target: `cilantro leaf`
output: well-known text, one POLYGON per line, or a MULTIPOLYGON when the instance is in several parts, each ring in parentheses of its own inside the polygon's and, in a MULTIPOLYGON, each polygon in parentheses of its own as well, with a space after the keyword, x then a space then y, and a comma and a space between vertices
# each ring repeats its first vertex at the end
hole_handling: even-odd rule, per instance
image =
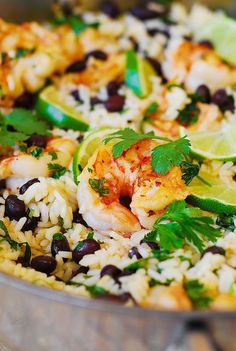
POLYGON ((42 156, 43 150, 43 148, 41 147, 36 147, 31 151, 31 155, 38 159, 42 156))
POLYGON ((54 160, 58 159, 57 153, 55 151, 51 151, 47 153, 51 156, 52 160, 54 160))
POLYGON ((190 150, 190 141, 185 136, 175 141, 171 141, 168 143, 155 147, 152 151, 152 157, 151 164, 153 169, 156 173, 164 175, 174 166, 180 166, 185 156, 189 154, 190 150))
POLYGON ((41 135, 45 135, 47 134, 48 126, 46 122, 39 120, 38 116, 37 116, 30 111, 22 108, 16 108, 8 115, 4 118, 4 125, 13 127, 17 132, 19 132, 23 133, 27 135, 31 135, 35 133, 41 135))
POLYGON ((99 179, 94 179, 90 178, 89 180, 89 184, 94 191, 98 193, 101 197, 108 194, 109 192, 109 188, 103 186, 105 182, 105 178, 99 179))
POLYGON ((23 133, 17 132, 12 132, 3 127, 3 128, 0 129, 0 145, 3 146, 11 146, 13 147, 17 142, 24 141, 29 137, 23 133))
POLYGON ((121 154, 125 151, 126 151, 133 145, 139 141, 146 139, 151 139, 155 138, 154 132, 150 132, 146 134, 140 134, 134 131, 134 130, 130 128, 127 128, 123 129, 113 133, 104 139, 104 144, 106 144, 110 141, 114 139, 116 139, 121 140, 113 146, 113 154, 114 158, 121 156, 121 154))
POLYGON ((155 102, 154 102, 150 104, 144 113, 144 118, 148 119, 146 118, 148 118, 157 111, 158 107, 158 104, 155 102))
POLYGON ((187 186, 188 185, 189 185, 194 177, 198 175, 200 168, 201 167, 197 164, 194 164, 190 162, 184 161, 181 164, 182 174, 182 178, 187 186))
POLYGON ((2 220, 0 220, 0 228, 4 234, 3 236, 2 234, 3 239, 7 241, 13 250, 17 250, 18 248, 18 243, 12 239, 11 238, 10 236, 7 228, 2 220))
POLYGON ((235 230, 234 217, 235 216, 230 215, 222 214, 218 216, 216 220, 216 224, 221 227, 227 229, 231 231, 233 231, 235 230))
POLYGON ((158 218, 154 225, 153 230, 145 236, 145 241, 155 242, 159 244, 161 248, 170 252, 171 251, 182 247, 186 241, 196 247, 201 253, 205 247, 204 240, 209 240, 214 243, 220 235, 220 230, 214 228, 214 219, 202 215, 202 211, 198 208, 194 208, 186 207, 185 201, 175 201, 170 205, 168 206, 164 214, 158 218))
POLYGON ((189 94, 188 96, 191 100, 191 102, 186 105, 182 110, 179 110, 179 114, 178 119, 177 119, 180 124, 184 126, 190 126, 196 123, 200 114, 200 109, 197 105, 198 102, 203 102, 203 97, 196 93, 194 94, 189 94))
POLYGON ((209 304, 213 299, 212 297, 207 294, 207 290, 205 286, 197 280, 191 280, 187 282, 186 282, 184 286, 186 292, 192 303, 194 307, 199 309, 206 308, 210 305, 209 304))
POLYGON ((65 174, 67 170, 66 169, 66 168, 58 164, 54 163, 48 163, 48 169, 52 171, 51 177, 57 179, 58 179, 65 174))

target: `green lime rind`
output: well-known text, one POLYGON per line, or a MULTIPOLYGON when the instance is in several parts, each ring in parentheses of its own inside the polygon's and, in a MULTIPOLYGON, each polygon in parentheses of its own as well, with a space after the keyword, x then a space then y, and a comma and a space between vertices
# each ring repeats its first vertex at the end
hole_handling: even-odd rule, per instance
POLYGON ((78 147, 74 155, 72 165, 73 178, 75 183, 78 184, 78 177, 87 164, 87 163, 89 159, 97 149, 97 148, 101 146, 105 137, 106 136, 117 131, 117 129, 109 128, 103 127, 105 128, 98 129, 91 132, 87 134, 86 138, 83 141, 78 147))
POLYGON ((144 59, 139 56, 134 50, 130 50, 126 52, 126 59, 125 78, 125 82, 128 87, 134 92, 134 94, 141 98, 144 98, 150 94, 152 90, 152 86, 151 77, 157 75, 149 63, 144 59))
POLYGON ((222 13, 215 16, 202 27, 195 35, 197 40, 210 40, 214 45, 216 52, 224 59, 232 63, 236 64, 236 43, 235 39, 236 35, 236 22, 234 19, 229 17, 222 13))
POLYGON ((51 94, 47 94, 52 90, 52 85, 43 90, 39 96, 36 103, 35 108, 39 115, 47 120, 54 125, 66 129, 70 129, 82 131, 87 131, 89 128, 89 124, 84 121, 82 116, 76 112, 71 109, 64 106, 57 100, 56 93, 55 89, 55 97, 53 100, 49 98, 51 94), (50 88, 51 90, 47 90, 50 88))
POLYGON ((203 198, 193 195, 191 195, 187 197, 186 201, 190 204, 197 207, 201 208, 203 210, 214 213, 221 214, 236 215, 236 202, 235 205, 231 205, 214 199, 208 198, 207 197, 203 198))

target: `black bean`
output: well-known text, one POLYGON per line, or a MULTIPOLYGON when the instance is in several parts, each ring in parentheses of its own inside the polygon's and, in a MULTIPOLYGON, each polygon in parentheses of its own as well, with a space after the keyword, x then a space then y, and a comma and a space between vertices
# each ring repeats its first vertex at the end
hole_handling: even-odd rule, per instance
POLYGON ((45 136, 40 135, 36 134, 33 134, 28 140, 27 138, 26 144, 27 142, 28 147, 35 146, 36 146, 40 147, 45 148, 47 144, 47 137, 45 136))
POLYGON ((107 87, 107 91, 109 96, 117 95, 121 85, 116 81, 112 81, 108 83, 107 87))
POLYGON ((58 233, 53 236, 53 239, 51 245, 51 252, 53 257, 55 257, 58 253, 60 251, 65 251, 69 252, 71 251, 70 248, 69 243, 66 237, 62 234, 58 233))
POLYGON ((85 226, 86 227, 88 227, 87 223, 85 221, 82 216, 79 212, 79 210, 78 210, 74 212, 73 215, 73 221, 74 223, 78 223, 85 226))
POLYGON ((103 103, 103 101, 101 101, 98 97, 94 96, 95 97, 91 97, 90 102, 91 106, 94 107, 95 105, 103 103))
POLYGON ((70 93, 77 102, 82 103, 83 101, 81 98, 78 90, 72 90, 74 91, 70 91, 72 92, 70 93))
POLYGON ((198 43, 200 44, 206 47, 206 48, 213 49, 214 49, 214 46, 212 42, 208 40, 203 40, 198 43))
POLYGON ((35 269, 37 271, 42 272, 47 274, 51 274, 56 268, 57 264, 57 262, 55 258, 50 256, 41 255, 34 257, 31 261, 31 268, 35 269))
POLYGON ((100 244, 93 239, 85 239, 85 240, 79 243, 78 244, 72 252, 72 258, 74 262, 79 263, 79 262, 85 255, 92 254, 96 251, 100 249, 100 244))
POLYGON ((10 195, 6 198, 5 205, 5 216, 9 217, 10 220, 14 220, 12 219, 18 220, 23 217, 26 216, 26 210, 25 203, 21 200, 15 195, 10 195))
POLYGON ((40 221, 40 217, 31 217, 33 218, 27 217, 27 219, 23 227, 22 226, 22 231, 29 231, 29 230, 33 231, 35 230, 37 226, 39 221, 40 221))
POLYGON ((6 187, 6 180, 5 179, 1 179, 0 182, 0 191, 5 189, 6 187))
POLYGON ((128 255, 129 258, 133 258, 135 255, 137 259, 143 258, 142 257, 140 253, 139 254, 138 248, 134 246, 135 247, 133 247, 129 250, 128 255))
POLYGON ((115 279, 120 275, 122 271, 117 267, 113 265, 107 265, 105 266, 104 266, 100 273, 101 278, 102 277, 106 275, 110 276, 114 279, 115 279))
POLYGON ((123 109, 125 102, 125 97, 123 96, 117 95, 113 95, 112 97, 111 95, 105 103, 105 106, 107 110, 107 111, 112 112, 121 112, 123 109))
POLYGON ((17 265, 19 263, 24 267, 29 267, 29 262, 25 260, 26 259, 22 256, 20 256, 16 261, 17 265))
POLYGON ((225 251, 222 247, 216 246, 211 246, 204 250, 204 252, 203 252, 201 257, 202 257, 207 253, 217 254, 225 256, 223 255, 225 255, 225 251))
POLYGON ((140 244, 146 243, 144 244, 146 244, 153 250, 159 250, 160 248, 158 244, 153 242, 149 242, 144 239, 143 238, 140 242, 140 244))
POLYGON ((205 103, 211 103, 211 95, 210 90, 207 86, 203 84, 204 85, 200 85, 196 90, 196 94, 197 94, 201 97, 201 101, 205 103))
POLYGON ((87 274, 89 270, 89 267, 84 266, 80 266, 76 273, 76 275, 82 273, 83 274, 87 274))
POLYGON ((38 178, 34 178, 30 180, 21 186, 19 190, 19 193, 22 195, 27 191, 29 187, 36 183, 39 183, 40 182, 38 178))
POLYGON ((103 52, 105 51, 99 50, 95 50, 88 52, 85 57, 86 62, 90 57, 92 57, 98 60, 105 61, 106 61, 108 57, 107 53, 103 52))
POLYGON ((126 276, 129 276, 133 274, 138 270, 136 269, 132 269, 128 270, 122 271, 120 275, 119 274, 119 278, 126 276))
POLYGON ((168 39, 170 38, 170 34, 168 30, 159 29, 155 28, 156 29, 150 29, 148 30, 148 34, 153 37, 154 36, 157 34, 161 34, 167 38, 168 39))
POLYGON ((115 18, 119 16, 119 7, 112 1, 103 1, 102 5, 101 6, 101 11, 108 16, 112 18, 115 18))
POLYGON ((32 94, 28 93, 24 93, 14 101, 14 107, 20 108, 31 109, 32 109, 34 105, 36 100, 36 96, 32 94))
POLYGON ((152 68, 154 69, 157 74, 157 75, 161 77, 163 83, 166 83, 167 81, 167 80, 164 75, 161 64, 159 61, 151 57, 146 57, 147 61, 151 64, 152 68))
POLYGON ((132 15, 140 20, 144 21, 160 17, 161 14, 158 12, 150 9, 144 6, 136 6, 132 8, 131 8, 130 12, 132 15))
POLYGON ((66 72, 68 73, 72 73, 81 72, 85 70, 87 66, 86 63, 86 59, 83 59, 76 61, 69 66, 67 67, 66 72))
POLYGON ((213 94, 212 99, 212 103, 216 104, 220 109, 223 113, 224 112, 228 110, 232 112, 233 113, 235 109, 234 100, 233 96, 229 95, 228 97, 226 90, 224 89, 219 89, 213 94))

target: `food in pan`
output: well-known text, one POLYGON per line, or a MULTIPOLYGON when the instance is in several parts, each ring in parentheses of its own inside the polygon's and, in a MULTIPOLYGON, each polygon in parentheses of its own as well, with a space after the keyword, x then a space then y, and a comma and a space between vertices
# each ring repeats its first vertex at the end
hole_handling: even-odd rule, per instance
POLYGON ((214 12, 196 4, 189 12, 179 3, 150 2, 143 6, 137 6, 122 14, 115 3, 105 1, 99 12, 82 12, 80 8, 55 8, 55 17, 49 24, 33 23, 14 24, 0 20, 0 237, 0 270, 30 283, 80 296, 110 300, 126 305, 169 310, 184 310, 201 309, 226 310, 236 308, 236 108, 236 74, 235 21, 222 12, 214 12))

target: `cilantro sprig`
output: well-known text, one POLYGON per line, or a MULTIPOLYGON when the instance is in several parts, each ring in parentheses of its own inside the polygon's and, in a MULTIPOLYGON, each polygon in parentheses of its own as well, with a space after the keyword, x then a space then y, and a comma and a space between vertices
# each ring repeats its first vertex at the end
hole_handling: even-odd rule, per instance
POLYGON ((174 141, 168 138, 156 136, 153 131, 145 134, 140 134, 129 128, 126 128, 113 133, 105 138, 104 141, 105 144, 112 140, 117 139, 118 141, 113 147, 113 154, 114 158, 118 158, 123 152, 128 150, 131 146, 142 140, 148 139, 155 140, 160 140, 168 142, 161 145, 156 146, 152 151, 151 158, 151 163, 153 170, 159 174, 164 175, 174 166, 179 166, 185 158, 190 152, 190 143, 186 136, 174 141))
POLYGON ((205 240, 210 240, 213 244, 221 234, 219 229, 214 227, 214 220, 211 218, 203 215, 203 213, 199 208, 187 207, 185 201, 175 201, 168 206, 164 214, 158 218, 154 225, 153 230, 145 236, 145 241, 155 242, 159 244, 161 248, 170 252, 183 246, 186 241, 195 247, 198 251, 203 252, 205 245, 205 240))
POLYGON ((90 187, 102 197, 108 194, 110 189, 104 186, 105 180, 105 178, 99 179, 94 179, 90 178, 89 181, 89 183, 90 187))
POLYGON ((9 114, 0 120, 0 146, 13 146, 17 143, 27 140, 32 134, 47 135, 48 133, 48 127, 47 123, 39 119, 37 115, 30 111, 22 108, 16 108, 9 114), (13 131, 9 129, 13 127, 13 131))
POLYGON ((214 299, 210 296, 209 296, 208 292, 205 286, 197 280, 189 280, 191 281, 187 281, 184 286, 186 292, 192 303, 195 308, 200 309, 206 308, 210 305, 208 304, 214 299))

